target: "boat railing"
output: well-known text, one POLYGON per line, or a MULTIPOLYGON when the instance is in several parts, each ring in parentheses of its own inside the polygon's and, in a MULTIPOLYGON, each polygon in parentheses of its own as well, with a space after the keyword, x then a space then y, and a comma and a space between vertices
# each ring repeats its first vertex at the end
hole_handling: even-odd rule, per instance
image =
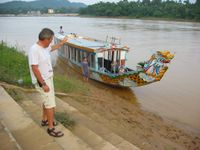
POLYGON ((120 45, 121 43, 121 39, 120 38, 112 37, 113 36, 109 37, 111 36, 106 36, 106 43, 111 43, 113 45, 120 45))
POLYGON ((128 76, 129 75, 135 74, 139 72, 137 70, 133 70, 129 71, 128 69, 126 70, 124 71, 126 72, 121 73, 117 72, 119 73, 113 73, 107 70, 98 70, 98 72, 100 72, 102 74, 107 75, 113 77, 121 76, 126 75, 128 76))

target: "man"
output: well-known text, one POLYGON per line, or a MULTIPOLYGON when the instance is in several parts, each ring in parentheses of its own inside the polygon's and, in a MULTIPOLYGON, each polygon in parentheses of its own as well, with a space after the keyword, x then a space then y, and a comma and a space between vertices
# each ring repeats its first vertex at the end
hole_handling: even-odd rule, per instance
POLYGON ((42 97, 43 113, 41 125, 44 126, 48 126, 47 133, 52 136, 56 137, 60 137, 64 135, 61 131, 56 131, 54 127, 56 124, 54 121, 54 110, 56 105, 55 100, 54 88, 53 81, 53 70, 50 57, 50 52, 51 52, 57 49, 62 46, 66 41, 67 43, 67 39, 63 39, 60 43, 50 46, 51 41, 52 42, 54 36, 54 32, 51 29, 45 28, 39 33, 39 40, 30 48, 28 56, 29 62, 30 73, 31 73, 32 82, 35 86, 36 90, 39 91, 42 97))
POLYGON ((59 32, 60 34, 64 34, 64 32, 62 26, 60 26, 60 31, 59 32))

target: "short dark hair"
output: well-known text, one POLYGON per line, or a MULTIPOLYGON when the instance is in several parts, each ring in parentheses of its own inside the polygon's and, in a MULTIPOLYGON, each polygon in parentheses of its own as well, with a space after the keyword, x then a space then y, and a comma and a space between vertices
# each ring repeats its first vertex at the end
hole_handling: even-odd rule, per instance
POLYGON ((47 28, 44 28, 44 30, 43 28, 39 34, 39 40, 41 40, 50 39, 54 34, 54 33, 51 29, 47 28))

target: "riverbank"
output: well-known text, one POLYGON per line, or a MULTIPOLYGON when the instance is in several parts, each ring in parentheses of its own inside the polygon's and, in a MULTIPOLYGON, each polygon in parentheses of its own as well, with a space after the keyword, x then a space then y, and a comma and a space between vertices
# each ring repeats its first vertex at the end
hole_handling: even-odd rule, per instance
MULTIPOLYGON (((64 102, 66 102, 72 106, 77 109, 86 116, 100 125, 104 126, 114 133, 118 135, 124 139, 144 150, 155 149, 164 149, 168 150, 169 149, 192 150, 200 148, 200 135, 184 130, 175 126, 159 116, 155 114, 142 110, 134 94, 128 89, 122 89, 109 87, 91 80, 87 82, 82 81, 82 77, 74 72, 72 69, 66 67, 62 60, 58 59, 57 64, 54 69, 56 74, 65 74, 65 77, 69 80, 76 80, 80 85, 84 86, 85 92, 80 92, 78 89, 72 92, 68 92, 66 95, 62 95, 58 96, 64 102)), ((29 98, 34 100, 38 93, 32 92, 28 92, 14 89, 14 94, 16 94, 19 102, 23 99, 29 98)), ((12 91, 14 87, 10 87, 10 91, 12 91)), ((98 128, 95 128, 94 131, 98 131, 98 128)), ((56 89, 57 93, 60 90, 56 89)), ((9 88, 7 86, 7 91, 9 88)), ((59 110, 59 106, 57 109, 59 110)))
POLYGON ((139 17, 123 16, 113 17, 105 16, 101 16, 85 15, 77 15, 78 17, 91 18, 104 18, 119 19, 131 19, 144 20, 148 20, 159 21, 163 21, 178 22, 195 22, 199 23, 200 21, 200 20, 196 20, 182 19, 165 18, 151 17, 139 17))
POLYGON ((80 15, 77 13, 68 13, 66 14, 0 14, 0 17, 75 17, 80 15))
POLYGON ((129 89, 114 88, 91 80, 87 83, 83 82, 81 76, 77 75, 73 70, 68 67, 66 67, 64 62, 58 59, 57 64, 55 67, 55 71, 58 73, 65 74, 70 78, 71 76, 75 77, 83 83, 86 86, 88 93, 81 94, 73 93, 69 94, 72 99, 70 100, 62 96, 58 96, 64 101, 66 101, 71 105, 78 109, 89 117, 106 126, 111 130, 130 142, 135 143, 139 147, 143 149, 191 149, 200 148, 200 135, 190 131, 182 129, 163 118, 153 113, 148 112, 141 109, 139 104, 133 92, 129 89), (96 116, 92 115, 92 111, 103 117, 103 119, 96 116))
MULTIPOLYGON (((57 92, 63 92, 67 93, 68 97, 62 96, 58 96, 64 101, 66 101, 83 113, 100 124, 104 125, 112 131, 125 139, 130 142, 135 144, 142 149, 187 149, 192 150, 200 148, 200 135, 178 128, 159 116, 141 109, 139 104, 134 94, 131 90, 127 89, 122 89, 106 86, 91 80, 87 82, 82 81, 82 77, 78 75, 71 69, 65 65, 59 58, 54 69, 56 77, 58 75, 57 79, 55 83, 59 81, 60 88, 55 84, 55 88, 57 92), (101 117, 92 114, 93 111, 101 117), (69 87, 73 87, 70 91, 69 87)), ((6 60, 7 57, 1 52, 0 55, 5 57, 0 57, 0 59, 6 60)), ((17 66, 13 66, 16 68, 8 68, 14 70, 19 70, 17 66)), ((3 76, 8 72, 4 72, 4 74, 0 73, 1 76, 3 76)), ((32 94, 33 98, 36 95, 32 94)), ((31 96, 28 92, 27 95, 31 96)), ((8 63, 13 60, 9 60, 8 63)), ((3 64, 1 61, 1 67, 3 64)), ((24 93, 26 96, 26 92, 24 93)))
MULTIPOLYGON (((30 76, 28 62, 28 58, 25 54, 25 52, 17 50, 15 47, 8 47, 7 44, 2 41, 0 44, 0 81, 20 86, 29 88, 33 88, 33 86, 31 82, 31 78, 30 76)), ((75 91, 84 92, 85 92, 84 87, 85 86, 81 86, 75 78, 71 78, 69 81, 64 75, 55 73, 54 77, 54 81, 55 87, 58 91, 66 93, 75 91)))
POLYGON ((13 84, 17 84, 25 86, 31 86, 31 80, 29 72, 28 59, 26 55, 25 57, 25 52, 17 50, 15 47, 8 47, 6 43, 2 41, 1 40, 0 47, 0 81, 2 81, 13 84))
POLYGON ((121 19, 132 19, 147 20, 162 21, 183 22, 195 22, 199 23, 200 21, 200 20, 196 20, 180 19, 165 18, 151 17, 141 17, 137 18, 139 17, 122 16, 115 17, 103 16, 84 15, 81 15, 77 13, 71 13, 67 14, 42 14, 38 15, 30 14, 16 14, 18 15, 12 14, 0 14, 0 17, 75 17, 92 18, 104 18, 121 19))

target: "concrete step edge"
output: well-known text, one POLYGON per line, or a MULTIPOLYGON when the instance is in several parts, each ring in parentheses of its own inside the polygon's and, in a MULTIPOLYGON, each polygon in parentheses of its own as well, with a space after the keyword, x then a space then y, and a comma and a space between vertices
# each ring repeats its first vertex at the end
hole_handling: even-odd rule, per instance
MULTIPOLYGON (((84 133, 86 133, 82 135, 81 133, 79 134, 72 133, 73 134, 82 140, 91 147, 95 150, 104 150, 102 149, 108 150, 106 149, 113 150, 117 150, 117 148, 110 143, 105 140, 98 135, 92 131, 88 129, 81 126, 82 125, 75 125, 77 126, 72 129, 83 127, 80 129, 82 129, 84 128, 84 133), (86 139, 90 137, 93 137, 88 140, 86 139), (90 136, 86 136, 86 134, 88 135, 90 136)), ((35 115, 38 115, 34 112, 37 112, 41 109, 39 108, 40 102, 36 100, 26 100, 23 102, 21 102, 23 106, 22 107, 27 111, 29 109, 24 107, 31 107, 32 109, 32 111, 30 112, 29 113, 36 122, 41 121, 37 119, 40 117, 35 115)), ((63 131, 65 127, 63 126, 59 123, 59 124, 56 128, 63 131)), ((67 135, 71 134, 68 132, 66 134, 67 135)), ((64 144, 67 146, 67 143, 64 144)), ((65 130, 69 131, 68 129, 65 130)), ((60 108, 59 105, 58 108, 60 108)), ((30 111, 30 108, 29 110, 30 111)))
MULTIPOLYGON (((91 150, 91 148, 87 143, 77 136, 73 134, 70 130, 66 128, 60 123, 59 123, 57 127, 56 125, 56 129, 62 131, 64 134, 64 136, 60 138, 54 138, 54 141, 60 145, 64 150, 80 150, 78 149, 85 150, 91 150)), ((41 120, 41 107, 33 102, 34 101, 28 100, 23 100, 25 101, 21 101, 21 106, 31 117, 35 122, 37 124, 40 126, 41 120)), ((43 127, 41 126, 42 129, 46 131, 47 127, 43 127)))
MULTIPOLYGON (((113 145, 117 148, 121 150, 125 150, 123 149, 126 148, 126 150, 132 149, 133 150, 139 150, 139 148, 133 144, 128 141, 124 139, 118 135, 111 131, 111 133, 108 133, 110 134, 103 137, 97 133, 94 133, 99 136, 100 136, 105 140, 112 144, 113 145), (114 141, 115 139, 115 143, 114 141)), ((70 113, 71 114, 80 114, 84 117, 90 119, 88 120, 92 120, 85 115, 79 111, 79 110, 72 106, 68 103, 67 102, 60 99, 61 98, 56 97, 56 100, 58 107, 62 107, 65 108, 66 112, 70 113)), ((86 128, 92 132, 96 132, 92 130, 87 127, 86 128)), ((108 128, 107 130, 109 130, 108 128)))
MULTIPOLYGON (((18 150, 22 150, 21 146, 18 144, 15 138, 7 127, 3 120, 1 120, 0 123, 3 127, 5 132, 8 136, 8 138, 11 140, 8 142, 12 142, 11 143, 7 143, 7 144, 11 144, 12 143, 14 145, 14 150, 16 148, 18 150)), ((0 148, 1 150, 1 145, 0 148)))
POLYGON ((10 96, 0 85, 0 119, 12 134, 12 135, 15 139, 22 149, 30 149, 28 150, 36 149, 40 149, 51 143, 53 143, 55 148, 58 149, 62 149, 59 145, 54 142, 53 138, 52 138, 45 134, 45 133, 28 115, 10 96), (37 136, 37 138, 34 137, 37 136))
POLYGON ((2 119, 6 126, 15 138, 18 143, 22 149, 27 149, 32 150, 39 149, 44 150, 42 149, 55 150, 64 150, 62 149, 71 150, 91 150, 91 148, 83 141, 77 137, 64 127, 60 124, 57 129, 60 130, 64 132, 65 136, 64 136, 60 138, 54 138, 48 135, 46 131, 36 123, 26 111, 17 103, 12 98, 0 85, 0 119, 1 121, 2 119))

